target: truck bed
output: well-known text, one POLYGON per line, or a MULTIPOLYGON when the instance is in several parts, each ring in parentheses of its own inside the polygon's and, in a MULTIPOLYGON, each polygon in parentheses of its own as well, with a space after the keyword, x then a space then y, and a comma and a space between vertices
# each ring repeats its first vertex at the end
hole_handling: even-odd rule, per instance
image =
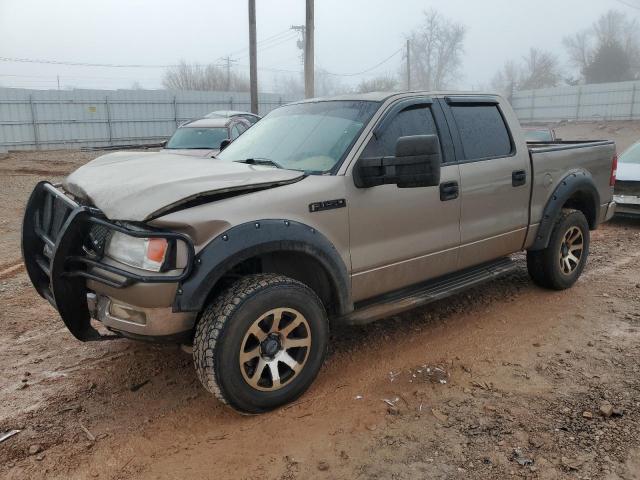
POLYGON ((614 142, 608 140, 580 141, 563 141, 528 143, 532 177, 533 177, 530 207, 530 231, 535 231, 542 218, 544 208, 555 189, 568 173, 584 173, 592 178, 598 192, 600 199, 599 211, 596 212, 596 223, 600 223, 604 218, 606 211, 605 204, 610 202, 613 188, 609 184, 613 159, 616 153, 614 142))

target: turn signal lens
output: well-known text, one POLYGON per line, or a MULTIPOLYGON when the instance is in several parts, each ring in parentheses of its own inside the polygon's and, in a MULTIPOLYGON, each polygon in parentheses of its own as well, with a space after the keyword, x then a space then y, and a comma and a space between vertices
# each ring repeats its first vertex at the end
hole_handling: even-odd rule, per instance
POLYGON ((618 157, 617 153, 616 153, 613 158, 612 163, 610 179, 610 186, 613 187, 615 186, 617 171, 618 161, 618 157))
POLYGON ((168 241, 164 238, 150 238, 148 242, 146 255, 148 260, 162 264, 163 260, 164 261, 168 245, 168 241))

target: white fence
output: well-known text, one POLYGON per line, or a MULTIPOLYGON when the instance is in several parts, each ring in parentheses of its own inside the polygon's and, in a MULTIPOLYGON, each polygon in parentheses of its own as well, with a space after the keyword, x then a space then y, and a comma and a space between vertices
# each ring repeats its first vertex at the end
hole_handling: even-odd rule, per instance
MULTIPOLYGON (((156 143, 167 139, 181 122, 200 117, 213 110, 250 110, 250 98, 247 92, 183 92, 128 90, 107 91, 103 90, 77 90, 67 91, 0 88, 0 150, 74 148, 83 146, 94 147, 113 145, 156 143)), ((286 99, 277 94, 261 93, 259 97, 259 112, 264 114, 281 105, 296 99, 286 99)))
POLYGON ((588 121, 611 120, 628 120, 640 118, 640 81, 560 87, 516 92, 512 97, 511 101, 517 115, 521 122, 540 122, 570 120, 588 121))

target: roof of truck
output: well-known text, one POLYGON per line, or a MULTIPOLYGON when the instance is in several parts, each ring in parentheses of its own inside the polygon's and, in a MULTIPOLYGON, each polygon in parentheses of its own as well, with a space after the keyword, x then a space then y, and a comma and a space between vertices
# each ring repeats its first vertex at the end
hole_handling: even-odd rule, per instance
POLYGON ((409 94, 415 94, 435 96, 453 95, 486 96, 496 97, 500 95, 490 92, 464 91, 437 91, 417 90, 415 91, 404 91, 382 92, 354 93, 344 94, 335 96, 314 98, 302 100, 292 103, 300 103, 322 101, 342 100, 351 101, 376 101, 381 102, 386 100, 391 97, 409 94))

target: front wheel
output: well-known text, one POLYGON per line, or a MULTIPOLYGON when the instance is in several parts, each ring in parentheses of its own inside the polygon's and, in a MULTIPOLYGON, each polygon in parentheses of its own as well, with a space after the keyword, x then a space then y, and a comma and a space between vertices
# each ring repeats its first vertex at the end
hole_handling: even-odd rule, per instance
POLYGON ((549 243, 546 249, 527 252, 527 263, 529 274, 537 285, 547 288, 561 290, 571 287, 577 281, 585 266, 589 252, 590 238, 589 225, 583 213, 579 211, 570 209, 563 209, 552 231, 549 243))
POLYGON ((284 276, 269 274, 258 274, 242 278, 221 294, 204 310, 199 320, 194 341, 194 362, 198 376, 203 385, 221 401, 244 413, 262 413, 292 401, 301 395, 314 380, 324 360, 328 341, 328 324, 326 312, 319 298, 308 286, 284 276))

